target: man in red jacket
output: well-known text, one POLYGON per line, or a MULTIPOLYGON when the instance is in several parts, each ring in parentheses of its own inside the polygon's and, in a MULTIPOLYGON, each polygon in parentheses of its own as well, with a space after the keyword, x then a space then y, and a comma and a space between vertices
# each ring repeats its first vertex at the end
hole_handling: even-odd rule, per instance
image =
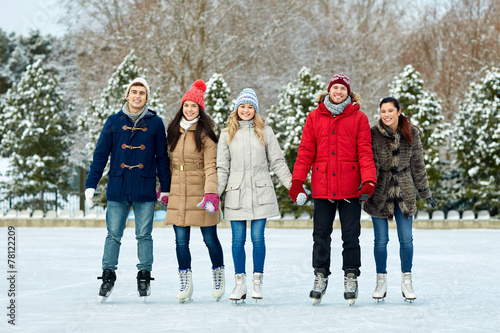
POLYGON ((351 306, 357 297, 357 278, 360 274, 360 248, 359 244, 361 204, 373 194, 376 182, 376 171, 373 160, 370 128, 367 116, 360 109, 361 99, 359 95, 351 91, 349 78, 344 74, 335 74, 329 82, 327 93, 321 94, 318 99, 319 106, 309 114, 304 127, 292 178, 292 185, 289 191, 290 197, 299 204, 303 204, 308 197, 302 187, 312 166, 311 183, 314 202, 313 231, 313 263, 315 278, 313 289, 310 294, 314 304, 319 304, 325 292, 330 274, 331 238, 336 211, 339 211, 343 244, 344 296, 351 306))

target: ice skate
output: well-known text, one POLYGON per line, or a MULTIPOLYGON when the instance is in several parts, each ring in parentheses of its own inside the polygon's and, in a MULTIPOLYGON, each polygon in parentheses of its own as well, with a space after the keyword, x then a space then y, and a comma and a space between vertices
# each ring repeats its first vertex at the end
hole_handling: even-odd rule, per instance
POLYGON ((321 302, 323 296, 326 292, 327 287, 328 283, 328 277, 325 277, 326 273, 326 271, 322 271, 324 272, 316 272, 313 288, 310 292, 310 293, 309 297, 312 298, 313 305, 319 305, 321 302))
POLYGON ((149 271, 144 270, 140 270, 137 275, 137 286, 138 296, 142 298, 144 303, 146 301, 146 297, 149 296, 151 292, 150 283, 151 280, 155 280, 151 276, 151 272, 149 271))
POLYGON ((179 269, 180 287, 180 289, 176 296, 179 302, 179 303, 183 303, 190 302, 193 292, 192 273, 191 269, 179 269))
POLYGON ((252 293, 252 298, 256 300, 256 301, 263 298, 262 288, 263 280, 263 273, 255 273, 253 274, 252 293))
POLYGON ((377 280, 376 287, 372 295, 372 296, 377 302, 378 303, 384 302, 387 292, 387 274, 385 273, 378 273, 377 276, 377 280))
POLYGON ((224 266, 223 266, 216 268, 212 268, 213 284, 213 297, 218 301, 221 299, 225 292, 225 275, 224 266))
POLYGON ((350 272, 345 275, 344 280, 344 289, 345 287, 344 297, 348 302, 350 306, 354 305, 358 295, 358 286, 357 277, 355 273, 350 272))
POLYGON ((413 290, 412 283, 411 272, 406 272, 408 273, 402 273, 402 281, 401 285, 402 289, 402 294, 405 299, 406 302, 413 303, 416 298, 416 296, 413 290))
POLYGON ((115 272, 109 269, 105 269, 103 272, 101 277, 97 277, 97 279, 101 279, 102 281, 99 292, 100 299, 98 300, 102 303, 106 301, 107 299, 111 294, 116 280, 116 276, 115 272))
POLYGON ((239 303, 237 302, 241 300, 243 304, 246 297, 247 290, 246 279, 246 274, 244 273, 240 273, 235 275, 235 286, 230 296, 230 300, 231 300, 235 303, 239 303))

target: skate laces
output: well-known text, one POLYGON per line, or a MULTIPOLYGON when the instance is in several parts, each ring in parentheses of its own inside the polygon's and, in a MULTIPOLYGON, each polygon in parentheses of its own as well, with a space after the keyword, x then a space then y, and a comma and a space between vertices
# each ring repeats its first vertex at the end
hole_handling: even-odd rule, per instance
POLYGON ((223 277, 222 270, 219 268, 215 269, 213 269, 213 275, 214 289, 221 289, 222 287, 222 275, 223 277))
POLYGON ((409 276, 404 276, 403 283, 405 287, 407 292, 409 293, 413 293, 412 282, 411 277, 409 276))
POLYGON ((316 291, 322 292, 326 285, 325 281, 326 281, 327 278, 325 278, 317 274, 314 281, 313 290, 316 291))
POLYGON ((346 292, 356 292, 357 286, 357 277, 353 275, 354 276, 348 276, 352 274, 347 274, 349 275, 345 277, 345 286, 346 292))
POLYGON ((188 270, 179 270, 180 284, 181 284, 180 289, 180 291, 183 291, 187 289, 188 287, 188 270))

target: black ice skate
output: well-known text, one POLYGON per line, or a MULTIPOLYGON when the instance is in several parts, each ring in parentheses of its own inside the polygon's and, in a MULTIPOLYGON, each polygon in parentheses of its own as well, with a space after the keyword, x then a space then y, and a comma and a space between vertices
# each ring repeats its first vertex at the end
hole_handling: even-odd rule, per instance
POLYGON ((355 273, 349 272, 345 272, 347 273, 344 278, 344 289, 345 287, 344 297, 348 302, 350 306, 354 305, 356 298, 357 300, 358 292, 358 286, 357 277, 355 273))
POLYGON ((142 270, 138 272, 137 277, 137 284, 138 296, 143 298, 144 303, 145 301, 147 296, 149 296, 151 292, 150 287, 150 281, 155 279, 151 277, 151 275, 150 271, 142 270))
POLYGON ((309 297, 312 298, 313 304, 314 305, 319 305, 321 302, 322 296, 326 293, 326 289, 328 284, 328 277, 325 277, 326 273, 326 271, 317 271, 315 277, 313 288, 310 292, 310 293, 309 297))
POLYGON ((109 269, 105 269, 103 272, 101 277, 97 277, 97 279, 101 279, 102 281, 99 292, 100 300, 101 303, 105 302, 110 295, 114 287, 114 284, 116 280, 116 276, 115 272, 109 269))

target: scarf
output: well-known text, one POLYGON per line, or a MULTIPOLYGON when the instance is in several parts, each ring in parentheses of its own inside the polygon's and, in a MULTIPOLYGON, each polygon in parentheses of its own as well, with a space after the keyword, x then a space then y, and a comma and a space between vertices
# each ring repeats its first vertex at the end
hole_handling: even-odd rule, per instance
POLYGON ((122 108, 122 110, 127 117, 130 118, 130 119, 134 125, 134 126, 145 116, 148 111, 148 106, 145 104, 141 111, 140 111, 137 113, 131 113, 129 110, 129 105, 126 101, 122 108))
POLYGON ((323 101, 326 108, 335 116, 341 114, 345 109, 351 102, 352 101, 350 96, 348 96, 346 100, 339 104, 335 104, 330 101, 329 95, 326 95, 324 101, 323 101))
POLYGON ((194 119, 190 121, 187 121, 183 116, 181 119, 180 125, 186 132, 193 124, 197 123, 200 117, 199 116, 194 119))

